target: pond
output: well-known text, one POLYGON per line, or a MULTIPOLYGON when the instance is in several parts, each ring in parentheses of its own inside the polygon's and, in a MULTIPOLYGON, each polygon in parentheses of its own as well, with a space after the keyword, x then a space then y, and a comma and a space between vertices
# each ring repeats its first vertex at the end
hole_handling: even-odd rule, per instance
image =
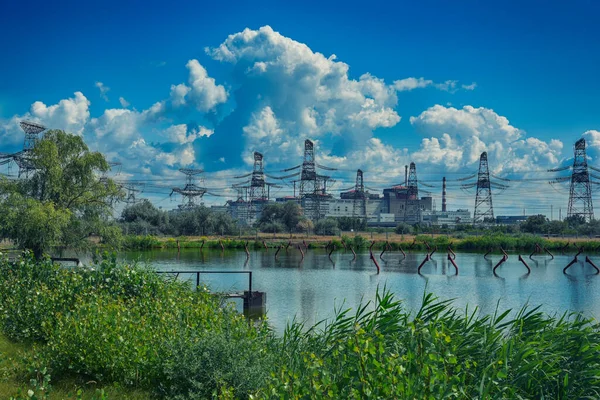
MULTIPOLYGON (((424 265, 419 276, 417 269, 427 253, 408 253, 405 260, 399 252, 386 253, 381 261, 376 253, 376 258, 382 268, 378 275, 368 253, 358 253, 355 261, 351 252, 338 251, 333 253, 330 259, 324 250, 307 250, 303 261, 298 250, 290 248, 289 252, 281 251, 275 260, 275 250, 251 252, 248 259, 244 251, 230 250, 223 251, 190 249, 135 252, 126 252, 121 255, 125 260, 147 263, 159 270, 228 270, 253 271, 253 290, 267 292, 267 316, 271 325, 280 333, 294 317, 309 324, 334 316, 334 308, 355 308, 361 301, 374 299, 377 289, 387 287, 411 310, 419 308, 425 289, 443 299, 454 299, 454 306, 463 310, 468 305, 470 310, 477 306, 482 313, 493 314, 499 302, 500 309, 520 309, 523 305, 538 306, 546 313, 553 314, 579 310, 588 316, 600 317, 600 277, 590 265, 583 263, 584 257, 569 269, 565 276, 562 269, 572 260, 574 255, 534 256, 532 261, 528 256, 522 256, 531 268, 530 275, 518 258, 518 254, 509 253, 509 259, 497 269, 497 277, 491 271, 501 258, 499 254, 489 255, 487 261, 481 253, 457 253, 456 262, 459 268, 458 276, 444 253, 435 253, 431 261, 424 265)), ((247 291, 248 280, 246 274, 231 274, 227 275, 207 274, 200 277, 213 291, 247 291)), ((196 279, 191 275, 181 274, 179 279, 196 279)))

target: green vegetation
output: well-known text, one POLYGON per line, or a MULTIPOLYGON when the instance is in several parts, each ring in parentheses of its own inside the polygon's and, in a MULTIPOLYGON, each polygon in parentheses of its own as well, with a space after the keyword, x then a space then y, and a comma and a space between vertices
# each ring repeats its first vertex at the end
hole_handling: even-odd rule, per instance
POLYGON ((482 317, 473 311, 457 312, 448 301, 439 301, 431 293, 424 296, 421 308, 412 314, 386 290, 380 292, 374 305, 364 304, 354 311, 341 309, 330 323, 307 327, 299 323, 291 323, 281 337, 275 337, 263 323, 250 324, 222 300, 204 290, 193 291, 187 284, 167 280, 149 270, 115 263, 114 258, 106 257, 91 268, 66 269, 26 256, 15 263, 0 260, 0 398, 74 399, 143 398, 197 399, 204 398, 431 398, 597 398, 600 394, 600 325, 577 314, 549 318, 534 308, 482 317))
POLYGON ((215 212, 204 206, 199 206, 192 209, 182 210, 175 212, 170 212, 159 210, 149 200, 145 199, 140 202, 124 209, 118 222, 121 228, 125 234, 142 235, 168 235, 172 236, 193 235, 209 235, 213 234, 224 235, 233 235, 239 232, 236 223, 228 213, 215 212))
POLYGON ((547 317, 533 309, 523 309, 511 320, 508 311, 492 316, 478 317, 476 312, 461 314, 452 309, 448 301, 438 301, 431 295, 424 296, 422 308, 415 314, 409 314, 391 294, 385 292, 378 297, 374 309, 370 311, 365 304, 353 313, 348 310, 339 312, 335 320, 321 331, 312 328, 305 332, 298 323, 286 329, 280 348, 280 362, 262 394, 291 398, 417 398, 430 399, 453 398, 596 398, 600 393, 600 378, 597 373, 600 362, 600 332, 597 323, 575 315, 559 318, 547 317))
POLYGON ((338 232, 338 221, 334 218, 325 218, 327 219, 322 219, 316 222, 315 227, 315 233, 318 235, 336 235, 338 232))
MULTIPOLYGON (((501 247, 506 250, 529 252, 534 250, 536 244, 554 251, 559 251, 570 243, 568 239, 558 240, 545 238, 530 234, 513 234, 489 233, 481 236, 468 236, 460 237, 444 235, 418 235, 413 238, 405 238, 403 242, 394 241, 401 238, 390 238, 389 244, 394 251, 401 248, 405 251, 411 250, 418 251, 426 250, 428 245, 432 248, 437 246, 439 250, 445 251, 450 244, 454 250, 471 251, 481 251, 485 252, 491 249, 499 253, 501 247)), ((184 236, 176 238, 161 238, 149 235, 131 236, 123 237, 122 244, 123 248, 134 250, 161 249, 177 248, 178 242, 181 249, 190 248, 221 249, 221 243, 224 249, 244 249, 246 239, 227 239, 217 240, 204 237, 191 239, 184 236)), ((341 240, 348 245, 352 245, 354 249, 365 249, 371 246, 371 240, 367 237, 358 234, 353 236, 347 235, 342 235, 341 239, 334 239, 333 242, 338 250, 343 247, 341 240)), ((592 240, 577 240, 576 245, 586 251, 600 251, 600 242, 592 240)), ((324 248, 330 239, 314 241, 313 237, 307 241, 310 248, 324 248)), ((288 240, 277 239, 264 242, 268 247, 273 248, 286 245, 288 240)), ((263 240, 248 240, 248 248, 257 250, 264 249, 263 240)), ((376 241, 373 249, 382 250, 386 242, 380 239, 376 241)), ((574 245, 566 248, 570 251, 577 251, 574 245)))
POLYGON ((90 152, 81 137, 67 134, 58 130, 50 130, 45 134, 44 139, 38 142, 30 154, 30 161, 35 170, 28 179, 13 181, 0 177, 0 237, 9 237, 22 249, 31 249, 38 258, 52 246, 85 247, 92 245, 87 238, 92 235, 100 237, 104 242, 116 245, 120 238, 120 229, 110 220, 111 203, 122 195, 119 189, 112 180, 99 178, 101 173, 108 171, 109 165, 99 152, 90 152))
POLYGON ((446 225, 438 226, 423 226, 418 224, 413 226, 401 223, 396 228, 396 233, 405 233, 413 232, 423 234, 433 233, 444 234, 463 237, 468 235, 511 234, 517 234, 526 233, 550 236, 590 236, 600 235, 600 220, 592 220, 586 223, 582 216, 573 216, 566 218, 562 221, 555 220, 551 221, 543 214, 529 216, 523 223, 504 225, 496 225, 494 221, 489 222, 483 225, 472 225, 458 224, 453 229, 446 225))
POLYGON ((206 289, 192 291, 188 284, 164 279, 153 271, 131 266, 116 264, 114 258, 106 257, 91 268, 66 269, 46 261, 35 262, 33 258, 27 256, 13 264, 5 259, 0 261, 0 327, 4 336, 11 341, 32 345, 11 373, 15 377, 23 377, 23 385, 30 379, 36 379, 35 387, 27 390, 39 391, 42 397, 49 385, 42 383, 50 377, 58 383, 75 379, 79 382, 93 382, 141 390, 162 398, 202 398, 235 392, 240 397, 257 390, 267 377, 269 368, 254 369, 255 365, 271 365, 272 352, 266 350, 271 347, 272 335, 264 324, 251 325, 225 301, 208 293, 206 289), (183 360, 190 361, 186 367, 178 364, 183 360))

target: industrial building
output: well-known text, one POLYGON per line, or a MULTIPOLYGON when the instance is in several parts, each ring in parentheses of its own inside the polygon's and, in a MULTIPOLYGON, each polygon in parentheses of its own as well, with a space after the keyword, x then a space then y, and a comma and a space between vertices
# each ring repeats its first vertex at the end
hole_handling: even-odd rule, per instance
POLYGON ((423 214, 422 222, 427 225, 442 226, 446 226, 453 229, 457 225, 471 225, 473 221, 472 215, 468 209, 459 209, 452 211, 437 211, 427 212, 423 214))

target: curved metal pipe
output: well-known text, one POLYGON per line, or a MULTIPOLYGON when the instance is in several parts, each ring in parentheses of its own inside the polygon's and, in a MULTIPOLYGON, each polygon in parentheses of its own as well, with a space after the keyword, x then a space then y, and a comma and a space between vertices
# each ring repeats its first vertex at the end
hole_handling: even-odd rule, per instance
POLYGON ((456 254, 452 249, 450 245, 449 244, 448 249, 449 254, 451 254, 452 255, 454 260, 456 259, 456 254))
POLYGON ((402 254, 403 254, 403 258, 406 258, 406 254, 403 250, 401 246, 399 246, 399 249, 402 254))
POLYGON ((381 252, 379 257, 380 257, 381 260, 383 260, 383 254, 387 251, 388 245, 389 245, 387 241, 386 242, 386 243, 383 248, 382 252, 381 252))
POLYGON ((590 260, 588 256, 587 255, 585 261, 594 267, 596 270, 597 271, 596 274, 599 274, 600 273, 600 269, 590 260))
POLYGON ((522 257, 523 256, 519 255, 518 259, 522 262, 527 269, 528 271, 528 275, 531 271, 531 270, 527 263, 525 261, 522 257))
POLYGON ((275 254, 275 259, 276 261, 278 257, 278 253, 280 252, 282 246, 280 245, 279 245, 275 254))
POLYGON ((420 271, 423 266, 426 262, 430 260, 430 257, 428 253, 425 258, 419 266, 418 269, 418 274, 421 274, 420 271))
POLYGON ((373 255, 372 251, 370 254, 370 258, 373 262, 375 265, 377 269, 377 274, 381 273, 380 272, 380 267, 378 263, 377 262, 377 261, 373 255))
POLYGON ((431 253, 429 254, 430 258, 431 258, 431 257, 437 250, 437 244, 431 253))
POLYGON ((456 275, 458 275, 458 267, 453 258, 452 258, 450 253, 448 253, 448 259, 452 264, 455 267, 456 271, 456 275))
POLYGON ((563 274, 566 274, 567 269, 577 262, 577 254, 572 261, 563 269, 563 274))
POLYGON ((492 251, 491 247, 484 255, 484 259, 487 259, 487 257, 492 251))
POLYGON ((494 276, 495 275, 497 274, 495 272, 498 267, 505 262, 508 258, 505 254, 502 258, 496 265, 493 269, 494 276))

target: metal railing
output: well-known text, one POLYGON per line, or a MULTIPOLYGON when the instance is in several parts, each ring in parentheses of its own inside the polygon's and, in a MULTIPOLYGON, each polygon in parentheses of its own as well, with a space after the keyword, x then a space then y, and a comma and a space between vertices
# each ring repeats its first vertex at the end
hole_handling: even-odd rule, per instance
POLYGON ((181 274, 196 274, 196 288, 200 286, 200 275, 203 274, 248 274, 248 291, 251 297, 252 293, 252 271, 195 271, 191 271, 154 271, 157 273, 176 274, 176 278, 181 274))

